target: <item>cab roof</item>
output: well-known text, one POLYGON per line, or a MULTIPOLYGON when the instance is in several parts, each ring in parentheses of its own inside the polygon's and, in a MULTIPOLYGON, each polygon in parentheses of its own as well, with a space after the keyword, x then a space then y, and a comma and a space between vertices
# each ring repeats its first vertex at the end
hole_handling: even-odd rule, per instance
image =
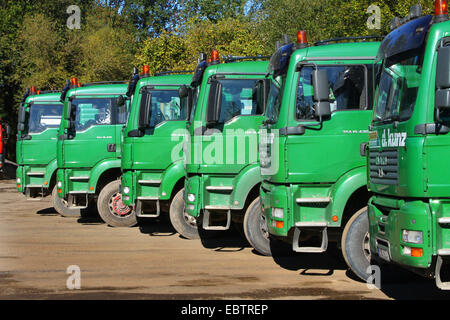
POLYGON ((51 101, 60 102, 60 92, 54 92, 56 93, 51 93, 35 94, 28 96, 25 101, 26 104, 35 103, 40 101, 44 101, 46 102, 51 101))
POLYGON ((367 57, 367 60, 373 60, 376 58, 379 47, 381 42, 377 41, 373 41, 369 42, 356 42, 336 43, 317 46, 313 46, 298 50, 294 51, 293 55, 296 62, 302 58, 307 58, 311 59, 315 58, 331 60, 342 58, 349 58, 354 57, 360 59, 363 57, 367 57))
POLYGON ((73 96, 77 94, 93 94, 102 93, 114 95, 121 94, 125 94, 127 90, 128 86, 127 84, 103 84, 99 85, 94 85, 82 87, 79 87, 71 89, 67 92, 66 98, 69 97, 73 96))
POLYGON ((150 77, 142 78, 139 80, 138 85, 140 87, 148 85, 177 85, 188 84, 190 83, 192 78, 192 74, 181 74, 183 75, 177 74, 173 74, 171 75, 149 76, 150 77))

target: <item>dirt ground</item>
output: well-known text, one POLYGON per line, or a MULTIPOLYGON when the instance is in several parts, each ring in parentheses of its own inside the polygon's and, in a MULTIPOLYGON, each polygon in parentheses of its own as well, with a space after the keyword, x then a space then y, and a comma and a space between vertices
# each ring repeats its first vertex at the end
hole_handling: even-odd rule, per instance
POLYGON ((227 300, 296 299, 355 300, 378 299, 448 299, 450 294, 436 289, 434 281, 402 272, 380 290, 368 288, 366 284, 357 280, 347 269, 343 259, 337 254, 294 254, 276 258, 259 256, 237 232, 227 231, 217 238, 206 240, 185 240, 175 233, 167 219, 143 222, 137 227, 124 229, 108 227, 96 217, 86 218, 62 218, 53 210, 49 197, 39 201, 28 201, 16 191, 13 179, 0 179, 0 299, 136 299, 181 300, 190 299, 227 300), (80 271, 80 289, 68 290, 68 266, 78 266, 80 271))

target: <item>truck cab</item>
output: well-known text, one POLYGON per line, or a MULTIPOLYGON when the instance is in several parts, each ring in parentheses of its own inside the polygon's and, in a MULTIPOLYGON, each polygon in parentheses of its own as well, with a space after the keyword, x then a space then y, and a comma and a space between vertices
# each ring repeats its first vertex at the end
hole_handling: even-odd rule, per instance
POLYGON ((377 57, 377 62, 380 66, 376 81, 376 90, 374 110, 367 153, 367 165, 368 186, 373 195, 370 199, 368 206, 370 233, 370 248, 373 260, 380 265, 393 264, 403 267, 435 280, 438 288, 450 290, 450 279, 443 277, 449 269, 450 255, 450 169, 446 161, 450 151, 450 24, 447 8, 447 2, 438 0, 435 4, 436 15, 422 15, 420 5, 413 6, 408 17, 402 19, 396 18, 391 22, 392 30, 382 42, 377 57))
MULTIPOLYGON (((58 132, 57 151, 57 187, 54 191, 53 196, 58 212, 63 216, 79 216, 82 210, 95 206, 95 202, 104 187, 111 182, 119 179, 121 175, 120 165, 121 161, 121 135, 123 126, 127 121, 129 101, 124 97, 127 90, 127 85, 123 83, 97 83, 81 85, 76 78, 72 78, 71 82, 66 85, 61 94, 61 100, 64 104, 61 124, 58 132)), ((101 204, 97 200, 97 205, 101 204)))
MULTIPOLYGON (((132 209, 128 211, 111 210, 103 217, 112 226, 131 226, 137 223, 137 218, 154 218, 159 217, 161 213, 168 213, 171 209, 173 200, 181 197, 184 184, 184 170, 182 148, 185 127, 190 110, 189 100, 193 97, 179 98, 179 88, 190 83, 192 76, 190 71, 184 72, 167 72, 148 77, 148 66, 144 66, 143 74, 134 78, 136 80, 130 82, 129 94, 134 94, 128 122, 124 130, 124 141, 121 166, 122 174, 120 190, 123 196, 123 202, 132 209)), ((195 226, 192 232, 196 232, 195 226)))
MULTIPOLYGON (((258 154, 258 131, 262 122, 269 85, 266 76, 268 64, 267 57, 227 57, 224 63, 220 63, 219 53, 213 49, 209 63, 203 53, 200 59, 190 87, 197 97, 187 128, 187 136, 185 146, 185 170, 186 176, 184 198, 185 205, 174 212, 172 219, 185 220, 201 226, 202 230, 217 231, 230 229, 232 220, 240 228, 247 210, 258 196, 259 185, 261 181, 258 154)), ((177 229, 184 236, 185 230, 177 229)))
POLYGON ((254 230, 252 241, 259 252, 266 255, 275 254, 284 242, 290 244, 293 251, 301 253, 322 253, 327 250, 329 242, 334 242, 341 247, 345 260, 354 273, 363 279, 367 278, 366 270, 370 261, 368 249, 367 202, 370 196, 367 190, 365 154, 361 151, 368 139, 368 128, 372 114, 372 93, 373 65, 380 43, 369 37, 340 38, 321 41, 309 46, 306 39, 306 31, 299 31, 297 44, 287 43, 277 49, 271 59, 270 72, 274 78, 271 86, 265 120, 261 130, 260 154, 262 182, 260 192, 260 207, 252 214, 254 230), (258 224, 261 230, 255 229, 258 224))
POLYGON ((17 141, 16 146, 16 159, 18 165, 16 173, 16 184, 17 190, 25 195, 29 199, 41 199, 51 194, 55 186, 57 166, 56 153, 57 133, 61 121, 62 109, 62 104, 59 100, 59 93, 55 92, 39 92, 34 86, 26 91, 19 108, 17 141))

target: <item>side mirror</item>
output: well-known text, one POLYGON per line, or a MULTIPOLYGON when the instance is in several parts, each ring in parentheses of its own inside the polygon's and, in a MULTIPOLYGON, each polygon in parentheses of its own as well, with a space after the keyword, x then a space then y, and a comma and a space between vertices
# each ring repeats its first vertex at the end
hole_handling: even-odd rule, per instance
POLYGON ((328 78, 328 74, 326 70, 321 70, 315 69, 312 74, 312 82, 314 91, 315 113, 316 117, 321 119, 327 117, 331 115, 330 103, 329 98, 330 88, 328 78))
POLYGON ((189 89, 186 85, 182 85, 179 89, 178 92, 179 98, 182 99, 188 97, 189 93, 189 89))
POLYGON ((138 129, 141 130, 145 130, 149 125, 152 109, 151 110, 152 103, 151 105, 152 96, 147 90, 143 90, 141 93, 141 99, 138 124, 138 129))
MULTIPOLYGON (((435 97, 436 119, 437 121, 441 121, 442 111, 450 110, 450 46, 439 48, 437 55, 436 78, 436 90, 435 97)), ((448 111, 446 113, 447 117, 448 117, 448 111)))
POLYGON ((211 83, 206 112, 206 119, 207 125, 213 125, 219 122, 221 110, 221 102, 222 84, 214 79, 211 83))
POLYGON ((25 122, 26 114, 25 107, 22 103, 19 108, 18 117, 18 123, 20 124, 24 124, 25 122))
POLYGON ((65 102, 64 101, 63 112, 63 119, 68 120, 70 120, 71 113, 72 107, 72 103, 69 97, 69 101, 65 102))
POLYGON ((269 93, 270 89, 270 81, 272 80, 266 79, 261 79, 263 80, 258 80, 255 86, 256 94, 256 100, 257 104, 260 109, 261 112, 264 113, 268 100, 269 93))
POLYGON ((124 106, 126 102, 126 98, 124 96, 120 95, 116 100, 117 105, 120 106, 124 106))
POLYGON ((178 92, 180 100, 181 108, 182 109, 186 110, 186 118, 188 118, 191 113, 193 105, 193 89, 185 85, 183 85, 179 88, 178 92))

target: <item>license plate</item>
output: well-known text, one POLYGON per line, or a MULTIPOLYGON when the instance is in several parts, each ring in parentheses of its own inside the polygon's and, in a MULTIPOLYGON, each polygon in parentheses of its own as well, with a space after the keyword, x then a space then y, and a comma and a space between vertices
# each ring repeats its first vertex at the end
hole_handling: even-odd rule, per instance
POLYGON ((390 261, 389 251, 386 249, 379 247, 377 247, 377 252, 379 257, 383 259, 383 260, 390 261))

